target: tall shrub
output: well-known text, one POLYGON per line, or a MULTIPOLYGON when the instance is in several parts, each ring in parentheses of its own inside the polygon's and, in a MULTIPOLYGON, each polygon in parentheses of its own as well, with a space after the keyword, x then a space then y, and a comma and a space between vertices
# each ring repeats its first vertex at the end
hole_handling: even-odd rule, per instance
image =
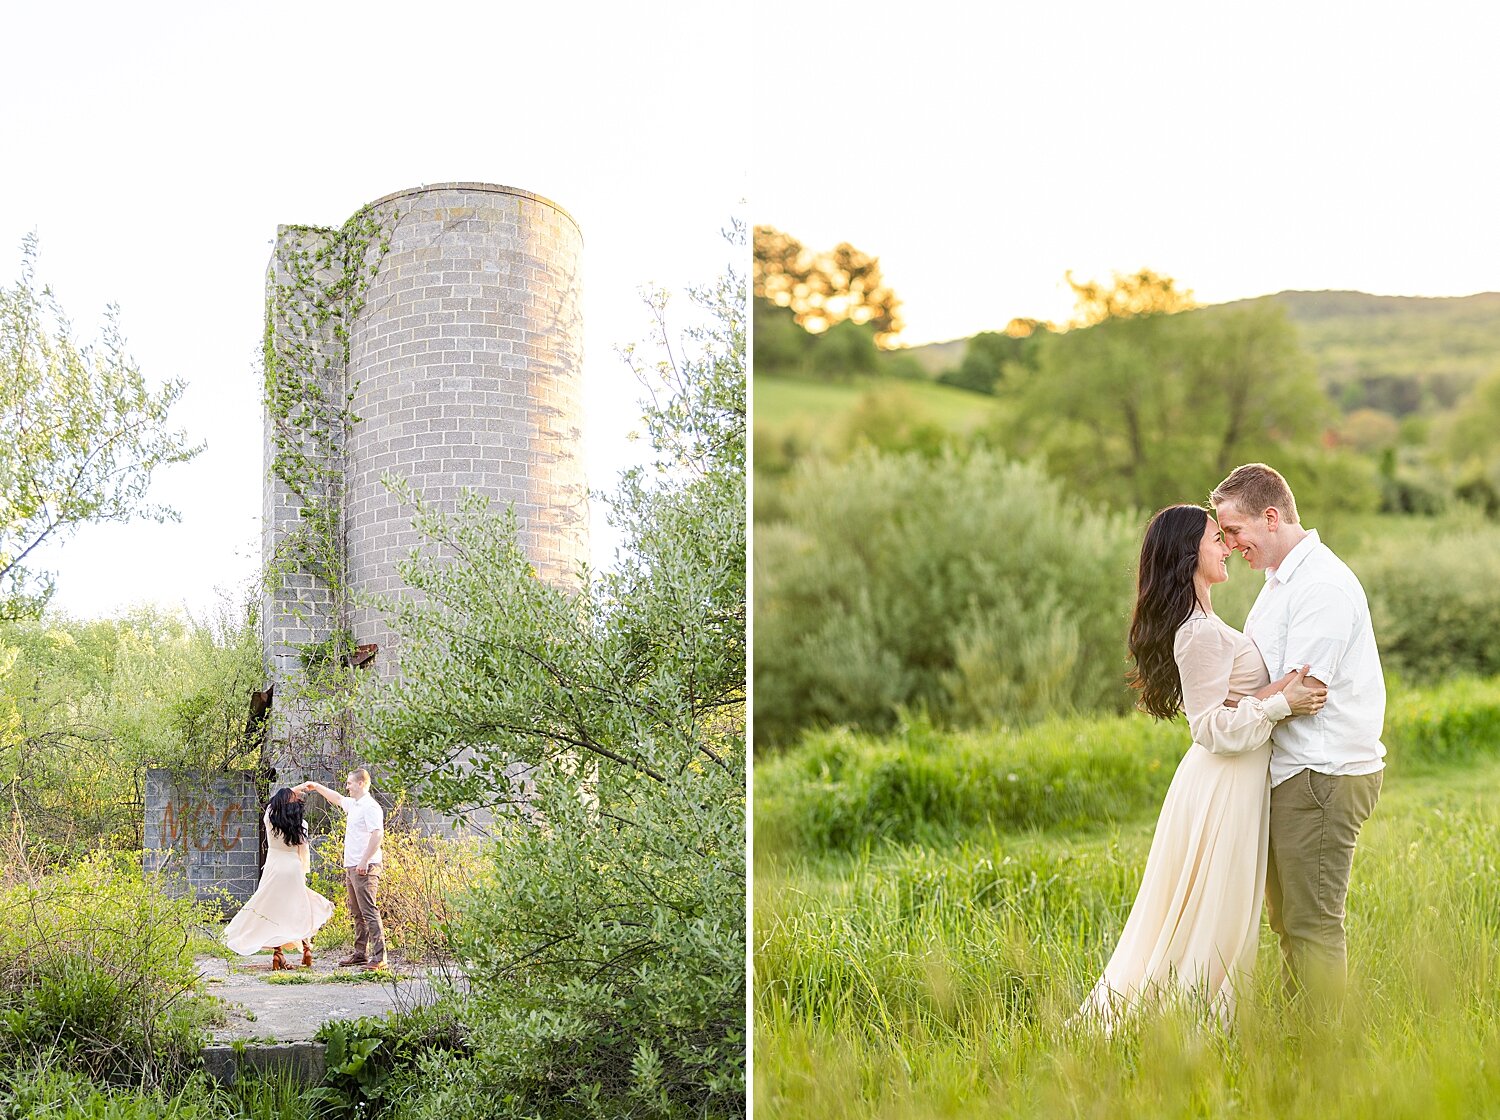
POLYGON ((198 1058, 207 1010, 194 996, 198 983, 192 948, 199 927, 218 918, 213 908, 186 898, 169 897, 156 877, 142 877, 137 854, 97 851, 67 869, 47 874, 32 871, 23 852, 6 850, 0 885, 0 1064, 60 1056, 66 1065, 95 1077, 151 1084, 175 1082, 198 1058))
POLYGON ((1435 682, 1456 674, 1492 675, 1500 672, 1500 527, 1480 522, 1465 530, 1437 537, 1413 532, 1381 535, 1347 559, 1366 589, 1383 668, 1413 682, 1435 682))
POLYGON ((1124 644, 1140 528, 1132 516, 1106 514, 1064 494, 1062 486, 1031 465, 1008 462, 991 452, 883 455, 865 449, 844 462, 807 461, 788 479, 783 505, 786 521, 756 530, 756 743, 783 743, 807 726, 847 724, 880 731, 893 725, 899 705, 924 707, 939 721, 1023 723, 1065 712, 1127 709, 1124 644))
POLYGON ((400 677, 367 714, 386 768, 440 809, 479 804, 515 814, 492 848, 493 874, 469 891, 452 938, 468 977, 475 1055, 452 1065, 423 1106, 423 1115, 742 1116, 745 1108, 744 962, 745 408, 743 285, 732 273, 698 297, 712 318, 693 354, 672 356, 642 373, 654 395, 645 417, 657 460, 626 474, 611 506, 626 542, 619 565, 576 594, 539 581, 519 544, 516 520, 471 497, 456 516, 419 506, 416 525, 438 549, 399 568, 420 597, 389 604, 400 639, 400 677), (536 791, 521 804, 510 779, 516 763, 530 764, 536 791))

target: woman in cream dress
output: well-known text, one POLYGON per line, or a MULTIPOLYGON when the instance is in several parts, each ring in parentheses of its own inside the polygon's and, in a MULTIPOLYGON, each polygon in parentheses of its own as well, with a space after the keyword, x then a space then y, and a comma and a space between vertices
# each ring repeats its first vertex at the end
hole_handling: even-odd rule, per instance
POLYGON ((312 966, 311 939, 335 909, 330 901, 305 886, 310 860, 302 793, 283 787, 274 794, 264 816, 267 839, 267 854, 258 887, 224 931, 227 946, 245 957, 268 948, 274 949, 272 970, 291 968, 283 956, 284 947, 303 947, 302 966, 312 966))
POLYGON ((1270 735, 1277 721, 1319 711, 1327 691, 1305 684, 1306 668, 1271 684, 1255 643, 1213 614, 1209 589, 1226 579, 1229 552, 1213 519, 1201 506, 1181 505, 1160 510, 1147 527, 1140 560, 1137 600, 1130 630, 1131 680, 1145 712, 1166 720, 1183 710, 1193 739, 1167 791, 1138 893, 1113 954, 1079 1014, 1112 1030, 1123 1014, 1158 1000, 1183 996, 1202 1001, 1215 1017, 1226 1024, 1234 1015, 1236 991, 1248 978, 1255 960, 1268 853, 1270 735))

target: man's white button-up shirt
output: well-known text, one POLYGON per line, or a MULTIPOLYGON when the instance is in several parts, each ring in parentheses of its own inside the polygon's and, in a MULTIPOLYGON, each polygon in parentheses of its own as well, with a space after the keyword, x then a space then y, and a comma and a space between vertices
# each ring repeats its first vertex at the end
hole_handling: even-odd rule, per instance
MULTIPOLYGON (((346 796, 340 797, 340 805, 348 813, 344 845, 344 867, 356 868, 363 858, 371 833, 377 829, 383 831, 383 810, 377 801, 367 792, 357 800, 346 796)), ((371 865, 382 863, 382 851, 378 846, 370 861, 371 865)))
POLYGON ((1364 775, 1382 770, 1385 749, 1380 740, 1384 721, 1385 687, 1365 594, 1355 574, 1310 530, 1277 567, 1266 571, 1266 582, 1246 620, 1245 631, 1258 647, 1273 681, 1308 663, 1309 674, 1328 685, 1328 698, 1320 713, 1281 721, 1274 729, 1270 779, 1275 786, 1305 768, 1331 775, 1364 775))

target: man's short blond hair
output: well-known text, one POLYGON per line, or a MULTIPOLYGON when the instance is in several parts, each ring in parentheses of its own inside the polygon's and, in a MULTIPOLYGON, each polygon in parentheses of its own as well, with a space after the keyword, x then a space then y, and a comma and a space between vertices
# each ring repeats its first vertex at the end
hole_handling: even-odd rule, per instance
POLYGON ((1300 524, 1293 494, 1284 477, 1272 467, 1262 463, 1253 463, 1239 466, 1211 492, 1209 501, 1215 507, 1226 501, 1231 502, 1244 513, 1257 517, 1268 508, 1277 508, 1284 522, 1300 524))
POLYGON ((367 786, 370 784, 370 776, 369 772, 366 768, 360 767, 351 771, 351 777, 367 786))

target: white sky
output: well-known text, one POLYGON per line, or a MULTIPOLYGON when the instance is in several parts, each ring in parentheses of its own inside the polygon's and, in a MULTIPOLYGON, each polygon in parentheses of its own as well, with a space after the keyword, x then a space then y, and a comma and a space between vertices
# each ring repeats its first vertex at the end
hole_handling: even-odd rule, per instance
MULTIPOLYGON (((129 350, 153 384, 178 376, 189 382, 175 419, 208 449, 189 465, 164 470, 151 496, 180 510, 181 524, 86 527, 35 565, 58 573, 54 607, 84 617, 115 614, 140 601, 205 611, 219 588, 244 585, 258 562, 262 460, 258 373, 264 274, 278 223, 340 224, 366 201, 425 182, 486 181, 527 189, 554 200, 577 218, 584 235, 586 464, 590 489, 612 491, 619 470, 647 453, 625 435, 638 427, 640 388, 614 347, 649 338, 649 316, 638 290, 649 283, 673 290, 677 326, 691 318, 685 289, 717 277, 734 252, 719 234, 745 208, 749 163, 741 110, 747 70, 746 6, 672 1, 645 6, 563 2, 414 4, 344 3, 168 4, 148 2, 8 5, 0 21, 0 154, 0 283, 14 284, 27 231, 40 235, 39 278, 51 285, 82 339, 95 337, 107 303, 119 303, 129 350)), ((595 566, 610 564, 617 544, 595 502, 592 536, 595 566)))
POLYGON ((1022 316, 1064 319, 1074 304, 1063 273, 1086 279, 1149 267, 1177 278, 1208 303, 1290 289, 1356 289, 1383 294, 1459 295, 1500 288, 1500 152, 1495 115, 1500 103, 1500 8, 1466 2, 1121 3, 1092 1, 980 3, 937 2, 756 6, 754 221, 776 226, 818 250, 845 240, 876 256, 904 307, 907 344, 966 336, 1022 316))

